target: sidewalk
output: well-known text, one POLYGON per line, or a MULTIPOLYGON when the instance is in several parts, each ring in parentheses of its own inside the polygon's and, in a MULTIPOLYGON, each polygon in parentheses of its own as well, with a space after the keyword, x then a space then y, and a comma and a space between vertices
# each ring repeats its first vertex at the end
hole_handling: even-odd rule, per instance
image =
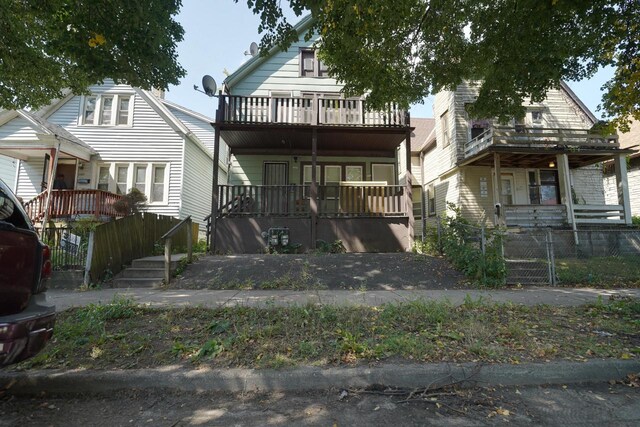
POLYGON ((294 291, 278 290, 207 290, 173 289, 166 290, 150 289, 108 289, 84 291, 60 290, 48 290, 47 295, 55 304, 58 311, 73 307, 101 303, 107 303, 118 297, 130 298, 138 303, 159 307, 201 306, 210 308, 224 306, 280 306, 314 304, 357 305, 377 306, 386 303, 419 300, 447 300, 457 306, 469 298, 476 300, 480 298, 489 302, 505 303, 509 302, 528 305, 543 304, 561 306, 575 306, 597 301, 600 297, 605 300, 612 296, 621 296, 640 297, 640 289, 602 289, 580 288, 527 287, 520 289, 498 290, 404 290, 384 291, 380 290, 364 291, 329 290, 294 291))

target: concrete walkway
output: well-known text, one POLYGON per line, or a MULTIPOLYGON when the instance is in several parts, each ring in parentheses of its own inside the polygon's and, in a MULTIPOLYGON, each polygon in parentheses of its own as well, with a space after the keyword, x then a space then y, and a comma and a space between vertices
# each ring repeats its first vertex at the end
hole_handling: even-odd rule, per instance
POLYGON ((54 289, 47 292, 48 296, 56 305, 58 311, 77 306, 85 306, 92 303, 107 303, 118 297, 130 298, 139 303, 159 307, 201 306, 206 307, 235 306, 279 306, 313 304, 358 305, 378 306, 385 303, 418 300, 447 300, 453 304, 462 304, 466 298, 479 299, 502 303, 510 302, 528 305, 544 304, 560 306, 575 306, 597 301, 600 296, 605 300, 612 296, 623 296, 640 297, 640 289, 617 289, 611 290, 583 288, 527 287, 520 289, 496 290, 408 290, 383 291, 379 290, 365 291, 329 290, 297 291, 275 290, 207 290, 173 289, 166 290, 150 289, 108 289, 84 291, 58 290, 54 289))

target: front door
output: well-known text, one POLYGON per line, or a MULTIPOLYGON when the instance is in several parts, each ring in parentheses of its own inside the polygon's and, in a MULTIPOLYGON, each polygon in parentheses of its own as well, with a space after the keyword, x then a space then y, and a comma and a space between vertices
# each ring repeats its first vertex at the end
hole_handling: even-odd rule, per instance
POLYGON ((501 203, 503 206, 508 205, 514 205, 514 179, 513 175, 508 175, 502 174, 501 181, 501 203))
POLYGON ((262 199, 263 212, 266 214, 287 214, 287 208, 288 162, 264 162, 264 173, 262 199))

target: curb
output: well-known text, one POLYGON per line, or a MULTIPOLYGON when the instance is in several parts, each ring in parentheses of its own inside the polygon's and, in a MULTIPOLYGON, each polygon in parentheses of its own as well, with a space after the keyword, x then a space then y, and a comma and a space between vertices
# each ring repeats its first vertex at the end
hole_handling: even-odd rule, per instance
POLYGON ((260 392, 285 391, 289 392, 365 387, 375 384, 405 388, 434 387, 457 383, 461 386, 494 386, 503 385, 520 386, 550 384, 592 383, 623 379, 627 374, 640 372, 640 361, 606 360, 594 360, 586 362, 554 362, 517 365, 507 364, 496 364, 490 365, 474 363, 456 364, 387 364, 376 367, 326 368, 305 367, 279 370, 221 369, 187 370, 180 366, 169 366, 153 369, 101 371, 95 370, 12 372, 0 372, 0 390, 7 390, 14 395, 35 395, 44 392, 54 394, 79 394, 104 393, 127 389, 146 390, 159 389, 188 392, 260 392))

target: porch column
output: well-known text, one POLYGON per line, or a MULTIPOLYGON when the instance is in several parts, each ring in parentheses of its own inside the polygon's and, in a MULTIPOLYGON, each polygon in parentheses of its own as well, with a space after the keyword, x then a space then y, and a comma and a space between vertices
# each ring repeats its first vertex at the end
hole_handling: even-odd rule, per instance
POLYGON ((618 204, 623 206, 624 220, 626 225, 631 225, 632 222, 629 189, 628 183, 627 170, 626 155, 621 154, 616 156, 614 159, 614 163, 616 175, 616 183, 618 199, 618 204))
POLYGON ((222 91, 219 91, 218 98, 218 107, 215 116, 215 122, 213 123, 214 131, 214 146, 212 175, 212 193, 211 216, 211 227, 209 239, 210 254, 214 254, 216 250, 216 243, 217 221, 219 201, 219 181, 218 183, 219 165, 220 137, 220 125, 222 122, 224 102, 222 91))
POLYGON ((312 131, 312 169, 311 176, 312 180, 310 190, 311 233, 311 248, 316 249, 317 231, 318 201, 317 196, 317 176, 316 172, 317 160, 317 129, 314 127, 312 131))
POLYGON ((501 172, 500 153, 494 153, 494 165, 493 188, 494 212, 494 222, 496 226, 505 225, 506 221, 504 219, 504 208, 501 204, 501 196, 502 192, 501 179, 501 172))
POLYGON ((55 173, 57 169, 60 149, 61 143, 59 139, 56 147, 53 162, 50 166, 49 171, 49 177, 47 185, 47 193, 44 212, 41 229, 41 237, 44 241, 47 223, 49 219, 49 215, 51 208, 51 194, 53 187, 55 177, 55 173))
POLYGON ((412 250, 414 239, 414 222, 415 220, 413 212, 412 189, 412 185, 411 150, 411 138, 410 115, 407 111, 405 115, 406 134, 405 137, 406 150, 405 155, 406 170, 405 175, 405 202, 408 218, 408 230, 407 241, 408 245, 406 249, 408 251, 412 250))
POLYGON ((567 210, 567 222, 572 226, 574 230, 576 229, 574 209, 573 206, 573 200, 571 188, 570 173, 570 169, 568 159, 568 155, 566 154, 558 154, 556 157, 560 188, 561 203, 565 205, 567 210))

